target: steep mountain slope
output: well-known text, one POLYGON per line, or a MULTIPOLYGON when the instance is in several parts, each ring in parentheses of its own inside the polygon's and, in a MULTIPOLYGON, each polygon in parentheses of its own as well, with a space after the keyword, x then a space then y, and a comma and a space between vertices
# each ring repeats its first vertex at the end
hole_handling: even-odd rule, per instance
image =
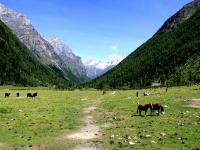
POLYGON ((14 85, 31 86, 35 86, 42 85, 40 86, 56 85, 59 87, 66 87, 70 84, 66 80, 58 78, 52 71, 48 66, 41 64, 33 54, 27 49, 25 45, 21 43, 18 39, 12 32, 4 23, 0 21, 0 85, 6 85, 4 84, 14 85))
MULTIPOLYGON (((40 61, 44 64, 46 64, 50 66, 54 71, 57 75, 61 76, 67 80, 70 80, 75 82, 79 82, 84 80, 85 79, 81 75, 79 76, 72 72, 74 71, 69 66, 69 64, 65 62, 65 58, 64 61, 55 51, 53 46, 40 35, 37 31, 32 25, 30 21, 27 17, 20 13, 14 11, 0 4, 0 20, 2 20, 7 26, 11 28, 14 33, 15 33, 22 43, 24 43, 40 61), (62 74, 58 73, 62 72, 62 74), (80 80, 80 76, 81 76, 81 79, 80 80)), ((75 65, 77 64, 73 64, 71 65, 75 65)))
MULTIPOLYGON (((116 67, 103 76, 98 78, 89 84, 89 85, 94 87, 101 88, 104 86, 108 86, 113 88, 126 87, 136 87, 134 88, 149 86, 151 85, 151 82, 161 80, 162 84, 167 81, 172 85, 181 85, 189 83, 195 83, 200 82, 200 74, 199 76, 200 68, 199 58, 200 54, 200 9, 199 0, 197 0, 187 5, 181 10, 177 13, 184 12, 185 8, 186 9, 192 8, 192 14, 186 19, 174 18, 175 15, 167 21, 159 31, 149 40, 141 46, 131 54, 123 61, 116 67), (173 27, 173 25, 167 25, 165 29, 164 27, 166 24, 170 24, 170 20, 174 20, 173 23, 176 22, 176 27, 173 27), (180 22, 177 20, 185 20, 180 22)), ((177 15, 180 16, 186 16, 184 15, 177 15)), ((188 16, 188 14, 185 15, 188 16)))
POLYGON ((68 67, 73 73, 77 78, 78 76, 79 81, 82 82, 89 80, 89 78, 87 76, 85 67, 80 57, 75 55, 72 50, 71 48, 70 48, 66 45, 58 38, 54 38, 49 41, 49 42, 53 47, 56 53, 63 61, 64 62, 65 62, 68 67))
POLYGON ((182 23, 188 19, 193 15, 196 13, 200 6, 200 1, 198 0, 194 0, 194 1, 186 5, 179 11, 167 20, 163 25, 157 32, 155 35, 157 35, 170 31, 175 28, 176 28, 182 23))

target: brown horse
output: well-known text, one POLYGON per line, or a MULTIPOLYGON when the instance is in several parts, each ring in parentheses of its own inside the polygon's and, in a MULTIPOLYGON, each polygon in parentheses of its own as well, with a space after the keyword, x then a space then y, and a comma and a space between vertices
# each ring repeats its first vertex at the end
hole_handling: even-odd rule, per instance
POLYGON ((159 112, 156 114, 160 115, 158 114, 163 113, 164 115, 164 108, 161 104, 157 103, 152 103, 151 106, 152 104, 151 110, 151 114, 154 115, 154 111, 155 111, 159 112))
POLYGON ((139 111, 139 115, 141 115, 141 112, 144 111, 145 111, 145 116, 147 112, 150 107, 150 110, 152 110, 152 106, 149 102, 148 104, 139 104, 137 110, 137 114, 139 111))

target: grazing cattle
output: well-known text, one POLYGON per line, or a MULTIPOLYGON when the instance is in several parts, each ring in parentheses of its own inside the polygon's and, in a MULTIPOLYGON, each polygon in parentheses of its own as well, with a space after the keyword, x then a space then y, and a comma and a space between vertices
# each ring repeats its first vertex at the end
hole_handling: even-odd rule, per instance
POLYGON ((103 91, 103 95, 107 94, 106 93, 106 91, 103 91))
POLYGON ((152 104, 151 110, 151 114, 154 115, 154 111, 155 111, 159 112, 156 114, 160 115, 158 114, 163 113, 164 115, 164 108, 161 104, 157 103, 152 103, 151 106, 152 104))
POLYGON ((37 93, 33 93, 33 97, 37 97, 38 93, 36 92, 37 93))
POLYGON ((29 97, 33 97, 32 93, 27 93, 27 99, 29 97))
POLYGON ((16 97, 19 97, 20 95, 20 93, 16 93, 16 97))
POLYGON ((139 95, 138 90, 136 93, 136 97, 140 96, 139 95))
POLYGON ((149 102, 149 104, 139 104, 137 110, 137 114, 139 111, 139 115, 141 115, 141 112, 144 111, 145 111, 145 116, 147 112, 150 107, 150 110, 152 110, 152 106, 149 102))
POLYGON ((10 96, 10 93, 5 93, 5 98, 10 96))
POLYGON ((144 96, 149 96, 151 94, 147 93, 144 93, 144 96))

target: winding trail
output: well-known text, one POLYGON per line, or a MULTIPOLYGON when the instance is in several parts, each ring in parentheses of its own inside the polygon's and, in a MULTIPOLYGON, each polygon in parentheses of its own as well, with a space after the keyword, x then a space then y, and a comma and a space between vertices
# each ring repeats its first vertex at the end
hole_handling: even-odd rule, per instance
POLYGON ((85 115, 82 120, 82 121, 84 125, 80 130, 75 132, 68 135, 67 134, 67 138, 71 140, 75 140, 79 142, 78 146, 77 146, 72 150, 99 150, 99 148, 98 148, 93 144, 92 140, 94 139, 101 138, 102 134, 102 131, 100 127, 96 125, 96 122, 92 115, 92 111, 93 113, 96 109, 96 107, 94 106, 90 106, 88 107, 84 107, 82 110, 85 115))

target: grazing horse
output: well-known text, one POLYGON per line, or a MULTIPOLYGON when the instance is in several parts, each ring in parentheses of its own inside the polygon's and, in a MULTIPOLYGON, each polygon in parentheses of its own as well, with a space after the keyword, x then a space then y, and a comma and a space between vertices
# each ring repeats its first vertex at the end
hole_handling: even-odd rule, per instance
POLYGON ((5 98, 10 96, 10 93, 5 93, 5 98))
POLYGON ((35 94, 34 92, 32 96, 34 97, 37 97, 38 93, 36 92, 35 94))
POLYGON ((27 93, 27 99, 29 97, 33 97, 32 93, 27 93))
POLYGON ((137 114, 139 111, 139 115, 141 115, 141 111, 145 111, 145 116, 147 112, 150 107, 150 110, 152 110, 152 106, 149 102, 148 104, 139 104, 137 110, 137 114))
POLYGON ((154 112, 155 110, 158 111, 158 115, 161 113, 159 112, 164 113, 164 108, 161 104, 157 103, 152 103, 151 106, 152 104, 151 110, 151 114, 154 115, 154 112))

